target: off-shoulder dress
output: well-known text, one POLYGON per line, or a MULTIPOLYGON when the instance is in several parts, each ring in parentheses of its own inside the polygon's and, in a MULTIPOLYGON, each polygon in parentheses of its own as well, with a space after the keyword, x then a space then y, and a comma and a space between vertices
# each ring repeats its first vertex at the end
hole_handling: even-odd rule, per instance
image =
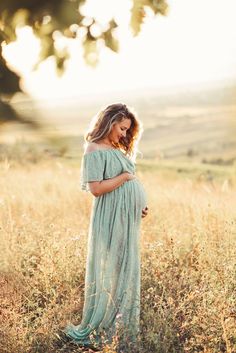
MULTIPOLYGON (((77 325, 69 324, 64 332, 75 341, 84 345, 100 344, 106 339, 109 343, 118 332, 123 332, 126 336, 135 341, 139 332, 140 300, 140 230, 142 210, 146 205, 146 193, 140 181, 136 178, 128 181, 112 191, 93 198, 93 202, 88 235, 88 241, 83 312, 81 324, 77 325)), ((111 148, 97 150, 83 154, 81 165, 81 190, 89 191, 88 182, 112 178, 126 171, 135 174, 135 163, 120 150, 111 148)))

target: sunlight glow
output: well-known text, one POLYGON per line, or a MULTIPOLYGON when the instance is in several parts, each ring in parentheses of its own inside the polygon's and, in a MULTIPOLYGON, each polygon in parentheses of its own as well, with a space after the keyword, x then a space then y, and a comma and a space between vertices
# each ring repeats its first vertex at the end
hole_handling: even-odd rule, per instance
POLYGON ((169 0, 170 10, 167 17, 158 16, 154 18, 149 15, 139 36, 133 38, 128 27, 130 1, 101 0, 98 5, 97 0, 88 0, 83 9, 84 13, 94 16, 104 25, 114 16, 116 20, 120 25, 117 35, 120 40, 120 51, 118 55, 106 48, 101 51, 100 62, 96 69, 85 66, 82 56, 82 50, 80 42, 76 40, 68 40, 71 58, 67 65, 67 70, 61 79, 55 75, 54 61, 50 58, 42 64, 36 72, 31 72, 40 50, 39 44, 28 27, 19 30, 17 42, 11 44, 4 48, 4 54, 7 59, 24 77, 23 87, 36 98, 45 98, 77 96, 102 93, 136 88, 140 89, 181 85, 191 85, 200 82, 207 82, 236 77, 236 39, 235 22, 236 4, 235 0, 226 0, 223 5, 221 0, 169 0))
POLYGON ((11 66, 14 66, 14 69, 21 73, 23 75, 27 75, 33 68, 38 58, 40 51, 40 42, 34 35, 32 29, 28 26, 16 29, 17 37, 17 41, 13 42, 8 45, 3 45, 3 54, 4 56, 11 66))

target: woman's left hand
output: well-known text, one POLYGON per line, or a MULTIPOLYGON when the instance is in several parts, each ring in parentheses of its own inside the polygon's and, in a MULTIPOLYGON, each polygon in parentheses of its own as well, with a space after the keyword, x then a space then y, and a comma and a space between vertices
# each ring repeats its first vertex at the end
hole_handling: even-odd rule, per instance
POLYGON ((142 210, 142 218, 146 217, 148 213, 148 207, 147 206, 143 209, 142 210))

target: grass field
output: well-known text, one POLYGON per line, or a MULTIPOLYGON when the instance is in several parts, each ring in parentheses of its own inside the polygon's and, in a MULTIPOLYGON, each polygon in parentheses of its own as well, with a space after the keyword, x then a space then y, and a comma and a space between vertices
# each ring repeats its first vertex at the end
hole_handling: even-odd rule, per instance
MULTIPOLYGON (((82 315, 88 229, 93 195, 81 191, 79 183, 83 136, 91 118, 101 107, 118 99, 134 107, 144 125, 144 131, 139 147, 143 154, 138 160, 137 173, 146 190, 148 198, 149 214, 142 222, 140 243, 141 249, 141 341, 133 353, 236 353, 236 146, 235 136, 236 126, 235 84, 191 91, 186 89, 181 93, 157 94, 156 90, 144 92, 123 92, 114 96, 94 98, 83 104, 76 99, 38 102, 39 111, 34 110, 31 102, 19 102, 19 109, 47 124, 42 131, 33 132, 15 124, 1 126, 0 147, 0 353, 52 353, 83 352, 83 350, 62 340, 60 335, 67 322, 79 323, 82 315), (54 136, 54 145, 49 144, 44 134, 54 136)), ((107 353, 117 352, 115 339, 113 344, 104 348, 107 353)))
MULTIPOLYGON (((149 214, 143 221, 140 241, 142 266, 141 307, 141 343, 136 352, 151 353, 198 352, 213 353, 224 352, 231 353, 236 352, 236 190, 235 165, 223 166, 186 161, 145 160, 138 160, 137 173, 147 192, 148 198, 149 214)), ((92 195, 81 191, 79 187, 79 174, 80 160, 37 155, 34 151, 31 157, 23 153, 18 158, 3 158, 0 165, 0 333, 0 353, 33 353, 82 352, 78 348, 64 343, 59 338, 60 330, 69 320, 79 324, 82 315, 87 238, 92 199, 92 195)), ((115 341, 112 346, 106 348, 103 352, 116 352, 115 341)))

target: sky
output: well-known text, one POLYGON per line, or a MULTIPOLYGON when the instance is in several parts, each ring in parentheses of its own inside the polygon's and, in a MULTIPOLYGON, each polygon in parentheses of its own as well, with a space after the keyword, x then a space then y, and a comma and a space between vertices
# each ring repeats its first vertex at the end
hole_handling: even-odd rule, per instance
POLYGON ((108 49, 102 50, 99 64, 95 69, 85 65, 80 44, 75 41, 70 41, 70 47, 71 57, 64 75, 59 79, 55 74, 54 62, 50 59, 40 65, 38 71, 32 72, 32 68, 39 52, 39 43, 33 36, 29 28, 25 28, 18 31, 18 41, 7 46, 4 53, 10 64, 16 68, 23 76, 22 87, 36 99, 48 99, 85 96, 127 90, 156 88, 160 91, 167 87, 174 87, 191 86, 201 83, 207 83, 236 78, 236 26, 235 22, 236 0, 182 0, 168 0, 170 8, 167 16, 154 16, 150 13, 147 17, 140 34, 134 38, 128 26, 130 1, 124 0, 88 0, 84 12, 95 16, 101 21, 108 21, 111 15, 115 16, 120 25, 118 35, 120 39, 120 50, 119 55, 108 49))

